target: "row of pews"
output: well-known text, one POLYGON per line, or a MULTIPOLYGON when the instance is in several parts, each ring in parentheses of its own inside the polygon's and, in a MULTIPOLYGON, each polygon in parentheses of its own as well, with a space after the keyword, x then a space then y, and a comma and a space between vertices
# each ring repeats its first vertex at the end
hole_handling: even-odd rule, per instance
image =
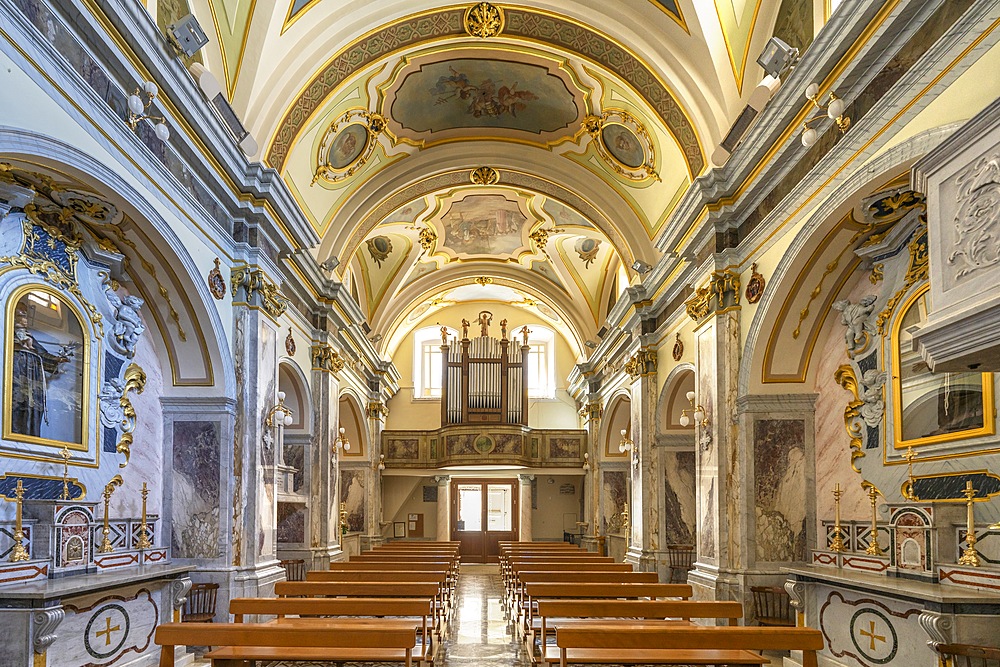
POLYGON ((659 584, 656 573, 634 572, 630 565, 586 551, 572 544, 505 542, 501 544, 500 564, 505 608, 515 629, 523 639, 533 663, 545 666, 579 664, 761 665, 770 662, 761 651, 802 651, 802 667, 817 667, 816 651, 824 646, 820 631, 802 627, 790 628, 749 627, 738 625, 744 614, 741 603, 725 601, 693 601, 690 584, 659 584))
POLYGON ((458 542, 386 543, 347 561, 331 563, 329 571, 309 571, 305 581, 285 581, 275 584, 275 598, 233 598, 228 609, 233 621, 226 623, 169 623, 158 626, 153 640, 160 646, 160 667, 174 667, 176 647, 211 647, 205 657, 218 667, 252 664, 256 661, 367 662, 388 662, 406 665, 432 665, 454 605, 460 563, 458 542))

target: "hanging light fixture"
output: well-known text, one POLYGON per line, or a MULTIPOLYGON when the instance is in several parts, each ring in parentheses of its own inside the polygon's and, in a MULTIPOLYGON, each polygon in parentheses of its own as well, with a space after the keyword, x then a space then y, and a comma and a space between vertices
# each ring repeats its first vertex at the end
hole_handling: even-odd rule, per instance
POLYGON ((835 122, 841 134, 845 133, 850 126, 851 121, 850 117, 844 115, 846 103, 832 92, 828 94, 829 98, 825 105, 820 101, 818 84, 812 82, 805 90, 805 96, 820 112, 804 122, 801 141, 806 148, 813 146, 819 140, 819 132, 811 125, 822 119, 824 115, 835 122))
POLYGON ((385 456, 384 454, 380 454, 379 458, 379 462, 377 467, 379 471, 383 471, 386 467, 385 462, 385 456))
POLYGON ((589 461, 589 453, 584 452, 584 461, 582 465, 582 470, 587 471, 589 471, 591 467, 589 461))
POLYGON ((632 450, 634 446, 634 442, 628 437, 628 433, 627 429, 622 429, 620 432, 621 436, 621 440, 619 444, 619 452, 624 453, 632 450))

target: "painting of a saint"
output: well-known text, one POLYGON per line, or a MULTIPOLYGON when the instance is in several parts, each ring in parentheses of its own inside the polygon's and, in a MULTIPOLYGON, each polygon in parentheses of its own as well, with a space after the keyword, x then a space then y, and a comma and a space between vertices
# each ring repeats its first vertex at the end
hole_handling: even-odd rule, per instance
POLYGON ((84 362, 84 333, 78 317, 57 295, 45 290, 25 291, 10 307, 13 311, 7 345, 10 368, 6 381, 8 416, 5 435, 51 441, 72 446, 82 444, 85 377, 84 362))
POLYGON ((367 145, 368 137, 368 130, 366 126, 354 122, 342 129, 334 139, 327 158, 328 165, 334 169, 343 169, 351 165, 361 154, 367 145))
POLYGON ((601 140, 608 152, 623 165, 632 168, 640 168, 646 161, 645 151, 641 142, 631 129, 619 124, 611 123, 604 126, 601 132, 601 140))

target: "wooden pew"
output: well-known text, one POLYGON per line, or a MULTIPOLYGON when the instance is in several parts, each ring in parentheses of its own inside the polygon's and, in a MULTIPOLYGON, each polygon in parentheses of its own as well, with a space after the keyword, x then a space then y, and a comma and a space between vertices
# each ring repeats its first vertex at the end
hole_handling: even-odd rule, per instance
MULTIPOLYGON (((420 649, 415 655, 422 661, 432 662, 437 648, 437 643, 433 641, 434 621, 434 603, 432 598, 235 598, 230 601, 229 611, 234 616, 234 623, 243 623, 245 615, 274 616, 278 622, 304 625, 333 624, 343 628, 345 622, 371 620, 363 617, 378 617, 382 619, 411 619, 419 622, 418 645, 420 649), (300 618, 286 618, 293 615, 300 618), (332 616, 337 618, 317 618, 332 616)), ((414 623, 389 624, 378 627, 408 627, 414 623)))
POLYGON ((802 651, 804 667, 817 667, 817 651, 823 648, 824 642, 821 631, 812 628, 667 626, 654 628, 644 627, 625 627, 603 624, 600 620, 556 629, 556 643, 560 653, 560 667, 573 663, 596 664, 610 663, 629 664, 733 665, 737 664, 756 665, 770 662, 753 651, 774 650, 791 650, 802 651))
POLYGON ((526 598, 521 615, 524 621, 521 628, 526 635, 532 626, 535 609, 534 601, 542 599, 645 599, 672 598, 689 599, 693 593, 692 586, 685 584, 636 583, 556 583, 540 582, 525 585, 526 598))
POLYGON ((421 598, 433 598, 439 628, 445 623, 446 606, 441 598, 439 585, 433 582, 332 582, 316 581, 294 582, 283 581, 275 584, 275 595, 281 597, 350 597, 421 598))
POLYGON ((240 661, 266 660, 271 661, 378 661, 402 663, 407 667, 412 667, 417 638, 417 628, 391 628, 375 619, 363 626, 354 623, 346 630, 331 623, 323 633, 314 628, 265 624, 168 623, 159 625, 155 631, 154 642, 161 647, 159 667, 175 667, 175 646, 203 646, 218 647, 205 656, 214 664, 236 664, 240 661))
POLYGON ((708 619, 725 620, 731 626, 736 626, 743 615, 742 604, 733 601, 647 600, 541 600, 537 601, 537 616, 526 638, 529 651, 534 655, 535 641, 539 640, 539 660, 546 663, 557 663, 561 657, 556 646, 547 644, 547 640, 559 627, 573 627, 600 619, 602 625, 628 627, 656 627, 663 624, 682 625, 691 625, 691 619, 708 619))
POLYGON ((325 571, 315 570, 306 573, 306 581, 341 582, 432 582, 438 584, 441 600, 450 606, 452 594, 448 572, 440 571, 375 570, 329 570, 325 571))
POLYGON ((526 562, 514 561, 504 582, 505 591, 508 596, 515 597, 518 588, 517 578, 520 571, 547 571, 610 572, 630 572, 635 571, 631 564, 627 563, 587 560, 566 561, 568 560, 551 561, 546 560, 539 562, 532 561, 526 562))
POLYGON ((539 571, 530 570, 518 572, 514 599, 516 604, 520 604, 525 598, 524 586, 528 583, 627 583, 659 583, 658 574, 654 572, 637 572, 633 571, 615 572, 571 571, 558 570, 552 571, 539 571))

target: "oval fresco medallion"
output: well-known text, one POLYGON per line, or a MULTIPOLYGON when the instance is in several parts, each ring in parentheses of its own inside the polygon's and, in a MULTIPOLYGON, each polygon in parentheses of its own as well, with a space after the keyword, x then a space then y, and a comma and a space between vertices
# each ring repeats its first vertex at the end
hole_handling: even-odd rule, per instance
POLYGON ((641 167, 646 161, 646 157, 642 142, 630 128, 616 123, 608 123, 601 129, 601 140, 609 154, 623 165, 635 169, 641 167))
POLYGON ((328 166, 333 169, 343 169, 354 163, 362 154, 367 144, 368 138, 368 129, 365 125, 358 123, 353 123, 346 126, 338 132, 331 145, 326 158, 328 166))

